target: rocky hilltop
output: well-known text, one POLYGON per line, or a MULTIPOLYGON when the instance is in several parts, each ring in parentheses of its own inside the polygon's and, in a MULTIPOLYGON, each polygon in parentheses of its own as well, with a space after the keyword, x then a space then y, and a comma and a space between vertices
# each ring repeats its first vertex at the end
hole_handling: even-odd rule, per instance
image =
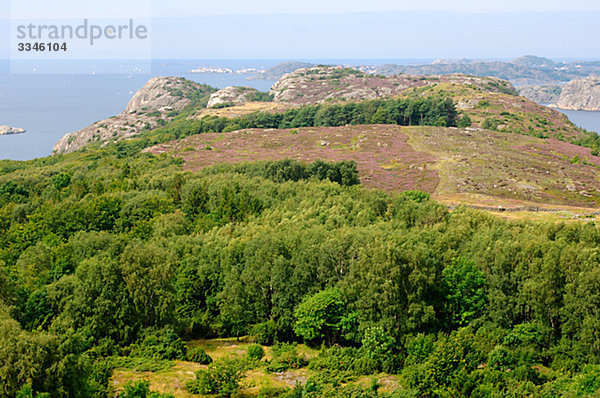
POLYGON ((178 77, 157 77, 149 80, 132 98, 124 111, 120 114, 104 120, 99 121, 81 130, 66 134, 54 147, 54 153, 68 153, 79 149, 89 143, 97 141, 109 142, 137 135, 143 130, 155 129, 158 125, 169 121, 185 108, 203 96, 210 94, 210 89, 206 86, 178 77))
POLYGON ((300 69, 296 71, 285 75, 271 88, 270 93, 274 97, 274 101, 298 104, 319 103, 334 100, 358 100, 382 98, 398 95, 408 89, 441 83, 453 83, 473 86, 485 91, 506 93, 517 95, 516 90, 511 84, 498 78, 490 77, 479 77, 456 74, 452 75, 423 77, 419 76, 400 75, 388 76, 371 75, 349 68, 339 68, 327 66, 300 69))
POLYGON ((207 105, 208 108, 219 107, 223 107, 226 105, 237 105, 252 101, 254 97, 256 97, 258 90, 250 87, 234 87, 230 86, 222 89, 216 92, 211 95, 207 105))
POLYGON ((290 73, 302 68, 309 68, 317 65, 311 63, 290 61, 292 62, 283 62, 276 65, 270 68, 263 72, 259 73, 253 77, 254 79, 271 80, 277 80, 284 76, 285 74, 290 73))
POLYGON ((563 87, 556 85, 526 85, 518 87, 519 95, 520 95, 540 104, 548 104, 555 103, 559 100, 563 87))
POLYGON ((563 89, 556 106, 561 109, 595 111, 600 111, 600 76, 593 76, 583 79, 577 79, 572 81, 563 89))
POLYGON ((21 128, 16 128, 4 125, 0 126, 0 135, 7 135, 20 134, 25 132, 25 130, 21 128))

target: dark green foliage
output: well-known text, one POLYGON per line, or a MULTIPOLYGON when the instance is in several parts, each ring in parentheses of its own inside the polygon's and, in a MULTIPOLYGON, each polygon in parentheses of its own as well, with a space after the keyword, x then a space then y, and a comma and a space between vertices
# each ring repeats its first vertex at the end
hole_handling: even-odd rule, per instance
POLYGON ((260 112, 233 118, 206 116, 201 119, 188 118, 189 113, 183 113, 170 122, 152 131, 145 131, 137 138, 126 141, 120 141, 113 145, 119 157, 123 158, 139 153, 141 149, 160 142, 183 138, 190 135, 212 132, 230 132, 235 130, 251 128, 286 128, 355 125, 377 123, 410 126, 419 125, 442 126, 457 126, 457 112, 454 102, 448 98, 428 97, 420 98, 370 100, 340 104, 330 104, 308 105, 290 109, 280 113, 260 112))
POLYGON ((153 332, 148 331, 141 341, 132 346, 131 351, 132 355, 157 360, 176 360, 174 359, 185 360, 187 357, 187 348, 183 341, 170 329, 164 329, 153 332))
POLYGON ((52 177, 52 182, 54 186, 57 190, 60 190, 67 187, 71 182, 71 175, 66 173, 62 173, 52 177))
POLYGON ((205 365, 208 365, 213 362, 212 358, 205 352, 203 348, 199 347, 195 347, 187 350, 187 354, 186 356, 187 360, 193 362, 205 365))
POLYGON ((270 345, 274 344, 277 339, 277 326, 273 320, 268 320, 268 321, 257 324, 252 327, 250 333, 251 335, 258 344, 270 346, 270 345))
MULTIPOLYGON (((113 148, 90 149, 84 152, 25 162, 0 162, 0 386, 0 396, 105 397, 114 367, 151 371, 167 369, 175 358, 206 362, 201 351, 187 350, 183 339, 252 335, 253 341, 264 345, 305 340, 332 346, 310 361, 315 374, 307 386, 280 393, 286 396, 374 395, 374 388, 343 383, 380 372, 401 373, 403 388, 394 396, 513 397, 598 396, 598 363, 600 359, 600 276, 598 272, 600 229, 592 222, 557 223, 509 222, 466 208, 450 211, 418 190, 394 194, 352 186, 354 164, 298 164, 291 161, 215 167, 198 173, 183 173, 179 160, 142 153, 125 158, 113 148), (57 180, 59 175, 71 175, 69 184, 57 180)), ((299 346, 276 344, 267 369, 277 372, 308 366, 299 346)), ((226 383, 212 370, 202 376, 204 385, 222 384, 233 395, 242 372, 224 371, 226 383)), ((329 110, 318 117, 338 117, 329 110)))
POLYGON ((305 366, 308 362, 304 357, 298 354, 296 345, 292 344, 278 343, 272 347, 273 358, 269 362, 266 369, 271 372, 282 372, 289 369, 297 369, 305 366))
POLYGON ((463 114, 465 115, 461 116, 457 123, 457 127, 462 128, 470 127, 472 124, 472 122, 470 118, 467 114, 463 114))
POLYGON ((304 164, 294 160, 286 159, 279 161, 268 161, 248 163, 241 163, 230 165, 220 165, 204 170, 205 173, 216 173, 233 172, 246 175, 250 177, 262 177, 276 182, 295 181, 314 179, 319 180, 327 180, 338 183, 344 186, 360 185, 356 163, 352 161, 328 162, 318 160, 308 164, 304 164))

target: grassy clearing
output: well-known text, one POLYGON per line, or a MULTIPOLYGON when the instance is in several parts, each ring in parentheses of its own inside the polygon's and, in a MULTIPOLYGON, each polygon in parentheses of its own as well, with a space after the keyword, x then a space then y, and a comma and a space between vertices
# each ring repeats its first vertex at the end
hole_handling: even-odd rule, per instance
MULTIPOLYGON (((154 372, 142 372, 131 369, 123 368, 116 369, 112 378, 111 383, 115 391, 119 391, 129 382, 144 380, 149 380, 151 390, 166 393, 170 393, 179 398, 197 397, 197 395, 189 394, 185 387, 186 382, 193 380, 197 371, 207 367, 192 362, 180 361, 175 361, 171 368, 154 372)), ((246 371, 246 376, 242 382, 242 396, 249 397, 257 396, 262 387, 287 387, 292 388, 298 383, 305 383, 312 373, 307 369, 290 370, 280 373, 269 373, 262 367, 246 371)), ((252 343, 248 337, 242 337, 239 341, 235 338, 230 338, 203 340, 196 340, 189 342, 188 347, 202 347, 214 360, 225 357, 238 355, 245 356, 248 348, 252 343)), ((318 355, 318 351, 303 345, 298 345, 297 349, 299 354, 309 358, 318 355)), ((272 359, 272 349, 264 345, 265 355, 263 362, 272 359)))

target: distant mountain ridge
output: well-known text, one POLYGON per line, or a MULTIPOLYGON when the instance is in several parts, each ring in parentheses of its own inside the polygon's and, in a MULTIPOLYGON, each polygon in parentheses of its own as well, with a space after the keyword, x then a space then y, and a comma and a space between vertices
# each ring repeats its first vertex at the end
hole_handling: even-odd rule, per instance
MULTIPOLYGON (((509 81, 516 86, 525 85, 556 85, 566 83, 574 79, 586 77, 595 74, 600 74, 600 61, 586 61, 556 62, 548 58, 531 55, 526 55, 510 61, 480 60, 475 60, 463 58, 446 60, 440 59, 428 64, 412 65, 387 64, 374 66, 358 65, 352 67, 361 71, 372 74, 377 74, 389 76, 399 74, 419 75, 421 76, 454 74, 458 73, 486 77, 497 77, 509 81)), ((278 80, 284 75, 302 68, 314 67, 315 64, 300 62, 284 62, 273 67, 263 73, 258 74, 253 78, 269 80, 278 80)))

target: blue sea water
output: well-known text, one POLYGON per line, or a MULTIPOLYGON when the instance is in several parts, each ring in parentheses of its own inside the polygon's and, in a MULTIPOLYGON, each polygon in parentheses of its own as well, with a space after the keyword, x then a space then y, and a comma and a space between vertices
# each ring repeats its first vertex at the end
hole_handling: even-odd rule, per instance
POLYGON ((584 111, 580 111, 566 110, 556 109, 559 111, 567 115, 567 116, 574 124, 587 130, 595 132, 600 134, 600 112, 584 111))

